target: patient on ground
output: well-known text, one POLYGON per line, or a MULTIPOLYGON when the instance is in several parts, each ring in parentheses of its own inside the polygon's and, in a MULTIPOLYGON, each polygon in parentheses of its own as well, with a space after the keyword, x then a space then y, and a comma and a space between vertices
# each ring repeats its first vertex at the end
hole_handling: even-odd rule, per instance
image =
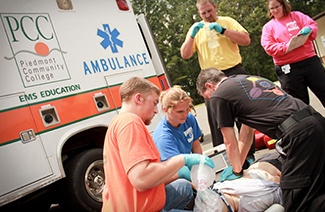
POLYGON ((274 204, 282 204, 282 194, 279 185, 281 173, 275 166, 268 162, 261 161, 253 164, 246 170, 244 170, 244 176, 238 179, 229 181, 218 182, 213 185, 213 190, 219 193, 219 195, 215 195, 211 193, 212 190, 204 194, 198 194, 203 191, 198 190, 197 197, 195 201, 195 209, 201 208, 197 211, 209 211, 208 207, 203 210, 205 204, 214 211, 223 212, 227 212, 230 206, 233 212, 240 211, 240 212, 245 211, 249 212, 254 211, 264 211, 274 204), (209 200, 205 203, 206 195, 213 196, 213 199, 209 200), (213 207, 212 201, 215 203, 213 207))

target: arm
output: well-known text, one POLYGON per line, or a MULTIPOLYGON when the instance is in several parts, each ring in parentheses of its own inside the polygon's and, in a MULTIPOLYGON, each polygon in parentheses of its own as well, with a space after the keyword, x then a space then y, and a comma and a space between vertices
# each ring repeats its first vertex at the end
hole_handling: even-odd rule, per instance
POLYGON ((192 147, 192 153, 196 153, 201 154, 203 153, 201 145, 199 140, 197 140, 193 142, 192 147))
POLYGON ((184 42, 181 47, 180 52, 181 50, 181 57, 184 59, 189 59, 193 54, 194 53, 192 49, 194 44, 194 38, 199 31, 203 28, 204 24, 203 22, 196 22, 198 23, 193 24, 189 30, 186 36, 186 38, 184 42))
POLYGON ((182 166, 184 166, 184 158, 182 155, 178 155, 164 162, 151 162, 148 160, 143 161, 135 165, 129 170, 128 175, 131 183, 137 190, 141 192, 157 186, 163 183, 167 183, 171 181, 176 178, 177 173, 182 166))
POLYGON ((191 37, 191 36, 187 36, 185 40, 181 47, 180 51, 181 55, 182 58, 184 59, 188 59, 195 53, 192 50, 192 48, 194 44, 194 38, 191 37))
POLYGON ((241 159, 242 165, 246 159, 246 157, 252 144, 254 135, 254 129, 249 127, 246 125, 242 124, 239 135, 239 144, 238 142, 239 150, 241 155, 241 159))
POLYGON ((228 37, 230 40, 239 45, 244 46, 248 46, 250 43, 251 42, 249 34, 245 32, 236 31, 234 30, 226 29, 224 33, 224 35, 228 37))
POLYGON ((304 14, 300 12, 295 12, 295 13, 299 18, 299 22, 301 22, 301 26, 300 27, 301 29, 307 27, 311 29, 311 34, 310 34, 308 39, 312 41, 316 39, 318 32, 318 27, 316 22, 311 18, 307 15, 304 14))
POLYGON ((279 42, 275 40, 273 33, 275 33, 271 26, 267 26, 265 25, 262 30, 261 40, 261 44, 267 54, 273 57, 279 55, 285 55, 285 53, 288 47, 287 46, 290 40, 290 37, 285 38, 287 37, 285 36, 289 36, 282 33, 282 39, 286 39, 287 40, 283 42, 279 42))
POLYGON ((180 154, 182 155, 175 156, 164 162, 152 162, 149 160, 145 160, 138 163, 131 167, 127 174, 130 181, 134 188, 141 192, 147 190, 164 183, 165 184, 171 181, 176 175, 184 165, 191 171, 192 166, 199 164, 202 162, 207 165, 213 168, 215 167, 214 163, 211 158, 203 155, 197 154, 180 154))
POLYGON ((239 150, 237 138, 233 127, 224 127, 219 129, 221 130, 224 140, 224 142, 225 144, 228 157, 233 168, 233 171, 239 173, 242 169, 242 165, 241 158, 239 150))
POLYGON ((214 29, 216 32, 221 34, 221 33, 228 38, 233 42, 237 44, 242 46, 246 46, 250 44, 251 40, 250 41, 250 37, 246 30, 235 20, 232 18, 229 17, 222 23, 226 25, 224 26, 219 25, 217 22, 210 23, 209 28, 210 26, 210 30, 214 29))

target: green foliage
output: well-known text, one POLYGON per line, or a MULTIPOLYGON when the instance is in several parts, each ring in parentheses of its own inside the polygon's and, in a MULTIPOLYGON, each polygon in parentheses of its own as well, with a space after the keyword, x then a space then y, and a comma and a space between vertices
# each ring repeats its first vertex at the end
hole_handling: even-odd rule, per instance
MULTIPOLYGON (((131 0, 133 10, 135 14, 144 13, 148 19, 155 36, 160 51, 164 60, 167 70, 169 76, 172 81, 172 85, 179 85, 190 94, 195 104, 203 103, 203 98, 197 92, 195 86, 196 79, 200 69, 196 54, 191 58, 187 60, 183 60, 180 55, 180 48, 185 39, 186 34, 191 25, 201 19, 197 13, 196 0, 192 0, 180 2, 179 0, 147 0, 141 1, 131 0)), ((276 76, 274 72, 274 65, 271 57, 266 54, 260 43, 261 34, 263 25, 269 21, 267 14, 267 0, 216 0, 219 16, 229 16, 237 20, 250 34, 251 42, 250 46, 240 47, 241 54, 243 58, 243 66, 249 74, 258 75, 268 78, 272 80, 276 80, 276 76)), ((289 0, 292 6, 292 10, 298 10, 312 17, 323 11, 324 5, 323 0, 289 0)))

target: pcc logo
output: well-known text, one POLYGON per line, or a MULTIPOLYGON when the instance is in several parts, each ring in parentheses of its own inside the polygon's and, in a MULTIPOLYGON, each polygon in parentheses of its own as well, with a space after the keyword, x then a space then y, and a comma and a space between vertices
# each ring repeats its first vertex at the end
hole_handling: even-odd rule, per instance
POLYGON ((1 13, 1 19, 6 35, 9 44, 11 48, 12 54, 4 57, 9 61, 14 59, 25 87, 27 87, 64 80, 71 79, 62 53, 66 53, 61 50, 53 28, 49 14, 41 14, 1 13))

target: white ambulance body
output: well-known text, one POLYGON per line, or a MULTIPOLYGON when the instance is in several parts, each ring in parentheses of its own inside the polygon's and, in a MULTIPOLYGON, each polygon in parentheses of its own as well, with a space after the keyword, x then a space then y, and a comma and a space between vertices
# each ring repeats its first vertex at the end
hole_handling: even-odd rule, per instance
MULTIPOLYGON (((28 205, 40 208, 48 208, 53 198, 61 202, 65 206, 81 211, 99 211, 101 206, 101 191, 104 181, 102 165, 102 150, 105 134, 110 120, 117 114, 121 104, 118 91, 121 84, 132 76, 144 77, 158 85, 163 90, 169 87, 163 64, 153 40, 149 40, 150 34, 149 28, 142 28, 142 34, 129 1, 119 0, 12 0, 0 2, 0 62, 1 66, 0 91, 0 207, 26 206, 22 204, 35 197, 39 201, 28 205)), ((151 132, 162 115, 158 114, 148 128, 151 132)), ((141 25, 145 23, 142 15, 141 25)))

